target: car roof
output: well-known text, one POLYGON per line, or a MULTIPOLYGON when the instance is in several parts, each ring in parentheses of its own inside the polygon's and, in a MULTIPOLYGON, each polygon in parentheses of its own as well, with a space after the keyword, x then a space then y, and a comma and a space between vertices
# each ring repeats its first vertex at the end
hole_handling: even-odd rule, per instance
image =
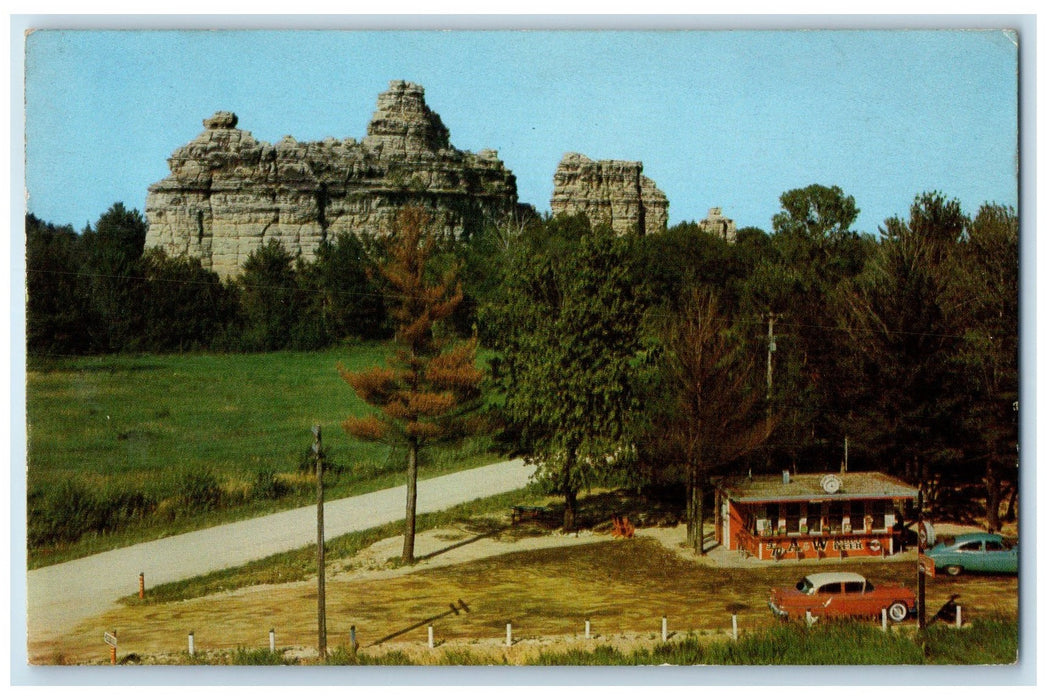
POLYGON ((954 540, 954 544, 961 544, 974 541, 993 540, 1002 541, 1002 535, 982 532, 978 532, 976 533, 966 533, 955 536, 954 540))
POLYGON ((806 578, 813 586, 818 587, 828 583, 845 582, 865 582, 865 577, 857 573, 849 572, 820 572, 820 573, 807 574, 806 578))

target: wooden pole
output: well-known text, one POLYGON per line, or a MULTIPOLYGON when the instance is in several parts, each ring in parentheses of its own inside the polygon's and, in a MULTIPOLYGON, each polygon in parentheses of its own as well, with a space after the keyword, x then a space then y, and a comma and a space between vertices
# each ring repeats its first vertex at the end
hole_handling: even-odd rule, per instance
POLYGON ((190 631, 188 635, 188 653, 190 657, 195 656, 195 647, 194 632, 190 631))
POLYGON ((275 640, 275 629, 272 627, 269 631, 269 639, 270 653, 275 653, 276 649, 275 640))
POLYGON ((918 536, 917 541, 918 556, 917 559, 918 563, 917 567, 918 579, 918 629, 923 631, 926 627, 925 594, 925 581, 926 577, 923 569, 922 562, 924 550, 924 544, 923 511, 923 496, 922 489, 918 490, 917 508, 918 528, 917 532, 918 536))
POLYGON ((511 622, 507 622, 506 627, 506 646, 511 648, 512 644, 512 626, 511 622))
POLYGON ((667 617, 663 616, 662 620, 661 637, 663 642, 667 641, 668 635, 667 617))
POLYGON ((321 660, 325 660, 327 656, 327 644, 325 586, 325 563, 323 465, 322 438, 320 425, 315 425, 312 429, 315 438, 313 448, 316 458, 317 500, 317 551, 318 593, 317 615, 318 623, 318 652, 321 660))
POLYGON ((144 572, 140 572, 139 577, 139 599, 144 599, 145 586, 144 585, 144 572))
POLYGON ((732 613, 732 636, 735 642, 738 638, 738 630, 737 615, 732 613))
POLYGON ((434 648, 434 630, 433 625, 430 624, 428 627, 428 646, 430 649, 434 648))

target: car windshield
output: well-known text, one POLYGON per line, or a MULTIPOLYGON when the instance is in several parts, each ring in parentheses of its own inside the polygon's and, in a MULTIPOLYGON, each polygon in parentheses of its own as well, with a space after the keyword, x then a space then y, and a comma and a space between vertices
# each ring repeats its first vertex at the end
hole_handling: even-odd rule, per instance
POLYGON ((814 590, 814 586, 810 580, 806 576, 802 580, 797 583, 796 588, 799 591, 806 594, 810 593, 814 590))

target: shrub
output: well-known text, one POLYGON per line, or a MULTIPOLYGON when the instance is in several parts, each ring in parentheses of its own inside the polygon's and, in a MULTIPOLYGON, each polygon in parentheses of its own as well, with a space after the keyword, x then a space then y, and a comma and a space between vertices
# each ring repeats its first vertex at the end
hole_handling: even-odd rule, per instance
POLYGON ((217 477, 210 469, 203 467, 185 469, 179 474, 178 492, 183 510, 187 513, 212 510, 218 507, 222 501, 222 491, 217 477))

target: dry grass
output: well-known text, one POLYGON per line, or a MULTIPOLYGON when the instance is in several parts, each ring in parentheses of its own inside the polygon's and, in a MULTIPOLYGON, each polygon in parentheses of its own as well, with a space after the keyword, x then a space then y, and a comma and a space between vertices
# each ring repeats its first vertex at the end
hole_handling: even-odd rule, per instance
MULTIPOLYGON (((806 572, 804 565, 753 569, 716 568, 682 558, 650 537, 621 541, 593 535, 589 544, 522 551, 435 568, 439 558, 452 556, 447 544, 469 536, 461 532, 432 534, 431 551, 445 550, 426 562, 424 571, 403 568, 334 576, 327 583, 328 644, 332 648, 348 643, 349 627, 355 624, 362 651, 377 654, 401 648, 423 663, 455 648, 510 663, 524 663, 541 649, 564 648, 573 644, 613 644, 619 648, 660 642, 661 618, 666 614, 672 634, 722 635, 730 628, 733 609, 743 632, 773 625, 765 604, 768 587, 792 583, 806 572), (450 611, 449 604, 462 599, 471 611, 434 620, 437 650, 428 650, 426 620, 450 611), (505 649, 505 624, 512 621, 515 647, 505 649), (596 640, 581 641, 585 620, 589 618, 596 640), (388 643, 369 645, 392 635, 388 643)), ((120 608, 87 623, 48 649, 29 649, 36 663, 104 663, 109 655, 101 640, 103 630, 118 630, 122 654, 152 655, 185 651, 188 631, 194 631, 196 648, 202 652, 224 649, 268 647, 268 629, 275 628, 279 647, 316 648, 316 580, 236 591, 178 603, 120 608)), ((996 612, 1011 617, 1017 613, 1017 579, 1013 577, 929 578, 926 603, 931 614, 953 593, 960 593, 966 620, 996 612)), ((877 580, 896 579, 916 586, 912 562, 849 562, 845 566, 877 580)), ((534 537, 533 543, 550 544, 549 537, 534 537)))

